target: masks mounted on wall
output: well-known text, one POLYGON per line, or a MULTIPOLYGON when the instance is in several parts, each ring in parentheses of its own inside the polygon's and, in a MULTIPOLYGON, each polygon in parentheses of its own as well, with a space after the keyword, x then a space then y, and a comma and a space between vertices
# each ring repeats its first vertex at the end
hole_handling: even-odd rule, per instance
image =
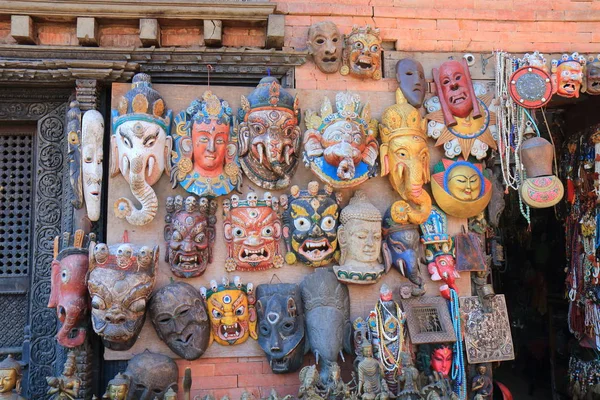
POLYGON ((153 248, 146 246, 138 246, 128 243, 117 244, 109 246, 103 243, 95 243, 91 242, 90 247, 88 288, 91 299, 92 311, 92 325, 94 330, 101 338, 105 346, 112 350, 127 350, 133 346, 141 330, 145 320, 146 305, 153 289, 159 254, 158 245, 153 248))
POLYGON ((166 224, 164 230, 164 236, 167 246, 165 261, 169 263, 172 272, 176 277, 188 278, 202 275, 206 269, 208 264, 212 262, 212 252, 215 241, 216 231, 215 227, 216 219, 217 202, 202 196, 199 200, 193 196, 188 196, 185 200, 180 196, 166 198, 166 224))
POLYGON ((227 246, 228 256, 225 262, 225 269, 230 272, 235 270, 244 271, 258 271, 268 269, 272 267, 279 268, 283 266, 283 259, 279 251, 279 241, 281 237, 282 230, 280 218, 275 209, 277 205, 273 201, 273 197, 269 192, 265 192, 263 199, 259 201, 257 193, 251 192, 247 194, 246 200, 240 200, 238 195, 233 195, 230 200, 224 200, 224 235, 227 246))
POLYGON ((302 366, 303 356, 308 349, 305 337, 305 327, 303 306, 299 286, 295 284, 281 283, 279 284, 266 284, 258 285, 256 289, 256 296, 257 300, 256 307, 258 318, 258 343, 266 354, 274 374, 294 372, 302 366))
POLYGON ((466 161, 461 158, 454 160, 444 158, 436 164, 434 168, 431 182, 432 192, 437 204, 446 214, 460 218, 469 218, 477 215, 484 210, 490 201, 492 194, 492 184, 483 168, 483 163, 466 161))
POLYGON ((211 339, 223 346, 235 345, 244 343, 250 337, 256 340, 258 336, 256 331, 257 319, 255 304, 256 300, 252 283, 244 285, 237 275, 234 279, 234 284, 230 284, 227 278, 223 278, 222 284, 218 285, 216 281, 212 280, 208 289, 203 287, 200 289, 201 295, 205 298, 211 323, 211 339))
POLYGON ((170 358, 160 354, 150 352, 146 351, 133 357, 128 363, 126 370, 123 374, 131 379, 131 388, 129 392, 128 400, 152 400, 156 398, 161 399, 167 391, 172 387, 177 392, 178 372, 178 365, 170 358))
POLYGON ((421 118, 419 111, 407 102, 399 88, 396 92, 396 104, 389 107, 384 111, 380 126, 381 142, 380 155, 382 176, 389 175, 390 182, 395 191, 400 194, 402 200, 395 202, 392 207, 391 217, 396 223, 407 224, 419 224, 425 222, 431 210, 431 199, 428 193, 423 189, 423 185, 430 181, 430 171, 429 167, 430 155, 425 132, 426 126, 426 120, 421 118))
MULTIPOLYGON (((86 277, 88 270, 88 238, 82 230, 77 230, 73 236, 65 232, 62 237, 56 236, 54 240, 54 257, 51 267, 52 271, 51 278, 51 293, 48 305, 49 308, 56 308, 58 318, 62 324, 56 336, 58 343, 62 346, 70 348, 79 346, 84 343, 87 331, 87 317, 89 313, 89 306, 87 292, 86 277)), ((95 234, 90 234, 89 241, 95 241, 95 234)))
POLYGON ((334 261, 337 256, 337 228, 340 209, 341 197, 338 193, 334 194, 331 186, 325 185, 323 189, 319 190, 319 182, 313 181, 308 184, 308 190, 301 190, 296 184, 290 189, 291 194, 287 198, 282 196, 281 206, 284 210, 282 218, 284 223, 283 234, 285 240, 287 251, 285 259, 288 264, 293 264, 298 261, 312 267, 324 266, 334 261))
POLYGON ((340 220, 341 224, 338 228, 337 235, 341 253, 339 265, 333 267, 339 281, 346 283, 363 284, 372 284, 377 282, 385 271, 381 256, 381 225, 382 217, 380 211, 369 201, 364 190, 357 190, 347 206, 341 210, 340 220))
POLYGON ((551 76, 554 92, 561 97, 572 98, 578 98, 582 84, 584 75, 583 70, 586 63, 585 57, 581 56, 576 52, 575 52, 570 55, 564 53, 560 60, 552 60, 551 76))
POLYGON ((77 101, 72 101, 69 106, 66 116, 67 130, 67 154, 69 170, 69 178, 73 194, 72 204, 77 210, 83 206, 82 176, 81 149, 81 124, 82 114, 77 101))
POLYGON ((340 72, 343 75, 350 75, 358 78, 379 80, 382 78, 381 65, 381 43, 380 30, 367 25, 365 27, 361 27, 354 25, 350 34, 345 37, 343 55, 343 66, 340 72))
POLYGON ((524 203, 534 208, 544 208, 551 207, 558 203, 562 198, 564 194, 564 187, 561 181, 553 172, 554 146, 547 140, 541 137, 533 137, 523 142, 521 146, 521 159, 526 172, 527 177, 524 181, 520 189, 521 197, 524 203))
POLYGON ((453 158, 460 155, 466 160, 471 154, 479 160, 485 158, 490 147, 496 150, 497 146, 494 137, 496 133, 496 115, 490 108, 494 95, 487 93, 484 86, 480 84, 473 85, 468 67, 464 58, 461 62, 453 60, 444 62, 438 69, 433 69, 432 74, 436 84, 438 95, 431 98, 424 103, 429 113, 425 116, 430 121, 427 126, 429 136, 437 140, 436 146, 443 146, 447 158, 453 158))
POLYGON ((229 103, 220 99, 210 91, 205 91, 201 99, 194 100, 187 109, 179 113, 175 118, 175 131, 172 132, 174 152, 171 158, 171 180, 174 189, 178 181, 187 192, 200 196, 206 196, 215 197, 227 194, 234 190, 239 190, 242 180, 241 171, 237 154, 237 132, 233 129, 234 119, 229 103))
POLYGON ((418 61, 412 58, 406 58, 398 61, 396 68, 396 76, 400 89, 408 103, 417 109, 422 107, 428 86, 426 81, 422 64, 418 61))
POLYGON ((171 153, 172 141, 169 135, 172 111, 166 109, 165 102, 157 91, 153 89, 150 78, 147 74, 139 73, 134 76, 131 89, 117 102, 117 109, 112 109, 112 119, 113 133, 111 139, 111 157, 110 168, 111 176, 115 176, 120 171, 129 184, 133 195, 142 205, 141 209, 136 208, 131 200, 126 198, 119 198, 114 205, 115 215, 119 218, 125 218, 132 225, 144 225, 152 221, 156 214, 158 207, 158 200, 156 194, 151 186, 158 182, 163 172, 170 176, 170 165, 169 160, 171 153))
POLYGON ((255 184, 266 189, 283 189, 290 185, 291 179, 297 168, 301 142, 301 134, 299 126, 299 114, 298 99, 282 88, 275 77, 264 77, 259 83, 257 87, 248 97, 242 96, 239 114, 241 122, 239 126, 239 153, 242 168, 246 176, 255 184))
POLYGON ((206 307, 199 291, 189 284, 184 282, 173 282, 168 285, 164 286, 153 294, 149 306, 149 312, 152 323, 160 339, 165 342, 174 353, 187 360, 195 360, 204 354, 209 344, 211 329, 206 307))
POLYGON ((585 66, 585 72, 581 90, 589 95, 600 95, 600 55, 595 57, 591 56, 589 57, 585 66))
POLYGON ((382 232, 383 236, 382 251, 385 267, 388 271, 392 266, 411 282, 415 285, 411 291, 413 296, 419 296, 425 293, 423 280, 420 271, 421 260, 423 257, 423 249, 420 240, 420 234, 417 225, 404 225, 395 222, 392 217, 392 207, 390 207, 384 215, 382 223, 382 232))
POLYGON ((343 38, 335 23, 328 21, 322 21, 309 26, 307 44, 309 52, 313 57, 313 61, 319 70, 324 73, 329 74, 338 72, 342 64, 343 38))
POLYGON ((336 94, 336 112, 333 111, 329 98, 325 97, 320 109, 320 115, 310 110, 306 114, 306 125, 308 129, 304 135, 304 163, 324 182, 336 188, 346 188, 353 187, 376 175, 378 148, 376 137, 376 120, 371 120, 370 107, 368 103, 361 105, 359 95, 346 92, 341 92, 336 94))
POLYGON ((330 379, 330 367, 336 364, 338 356, 343 348, 348 354, 352 353, 352 325, 350 321, 350 302, 348 288, 337 280, 335 274, 326 268, 319 268, 305 277, 300 285, 303 304, 304 304, 306 329, 309 345, 318 363, 321 359, 324 365, 320 372, 321 381, 326 384, 330 379))
POLYGON ((450 296, 449 289, 454 289, 458 294, 458 290, 455 284, 455 279, 461 278, 455 268, 454 250, 452 239, 448 236, 447 221, 447 216, 438 208, 434 206, 429 217, 425 223, 421 224, 422 238, 422 242, 426 245, 425 258, 428 263, 428 271, 431 276, 431 281, 438 281, 442 280, 445 284, 440 287, 440 291, 443 297, 449 300, 450 296))
POLYGON ((104 120, 102 114, 95 110, 87 110, 83 116, 82 123, 82 173, 83 191, 88 217, 92 221, 98 221, 101 209, 101 193, 103 174, 103 149, 104 127, 104 120))

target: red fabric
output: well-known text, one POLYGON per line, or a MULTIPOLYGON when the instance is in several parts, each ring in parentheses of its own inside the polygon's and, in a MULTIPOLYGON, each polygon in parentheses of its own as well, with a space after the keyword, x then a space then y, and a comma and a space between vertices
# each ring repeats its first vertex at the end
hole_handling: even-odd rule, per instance
POLYGON ((497 381, 495 381, 495 383, 500 389, 503 395, 503 400, 513 400, 513 397, 510 391, 506 386, 501 383, 497 381))

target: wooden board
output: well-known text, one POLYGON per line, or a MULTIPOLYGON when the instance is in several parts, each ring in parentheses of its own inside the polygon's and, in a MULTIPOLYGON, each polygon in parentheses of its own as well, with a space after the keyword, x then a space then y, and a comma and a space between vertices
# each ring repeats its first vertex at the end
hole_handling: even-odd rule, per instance
MULTIPOLYGON (((173 190, 166 175, 153 187, 159 198, 159 210, 154 220, 145 226, 139 227, 131 225, 125 220, 117 219, 112 211, 112 206, 117 198, 124 196, 133 200, 128 183, 119 175, 109 180, 108 191, 109 213, 108 217, 107 244, 121 243, 124 230, 128 230, 130 243, 160 246, 159 266, 156 278, 156 289, 166 285, 173 277, 168 264, 164 260, 165 245, 163 233, 165 211, 164 202, 167 196, 181 195, 185 197, 187 192, 179 186, 173 190)), ((312 268, 299 264, 257 272, 241 272, 227 273, 224 268, 225 250, 222 227, 222 209, 219 203, 217 227, 217 238, 214 249, 214 260, 202 277, 184 280, 196 287, 207 286, 211 278, 220 281, 225 274, 231 279, 238 274, 245 283, 251 282, 255 285, 272 282, 300 283, 304 276, 312 272, 312 268)), ((350 285, 351 317, 366 317, 378 300, 380 284, 385 282, 397 291, 399 284, 408 281, 392 269, 378 284, 366 286, 350 285)), ((136 343, 130 350, 119 352, 106 349, 105 360, 126 360, 146 349, 177 358, 157 336, 148 318, 136 343)), ((160 92, 174 115, 186 108, 193 99, 201 96, 207 86, 173 85, 157 85, 153 87, 160 92)), ((387 177, 376 177, 362 184, 360 188, 366 190, 371 201, 383 213, 399 197, 393 190, 387 177)), ((221 346, 215 343, 209 348, 203 357, 243 357, 264 355, 256 341, 249 339, 246 343, 235 346, 221 346)), ((385 108, 395 103, 395 94, 391 92, 360 92, 362 102, 370 101, 373 118, 380 119, 385 108)), ((290 90, 298 93, 300 106, 303 111, 309 109, 317 110, 324 96, 334 101, 336 92, 313 90, 290 90)), ((253 88, 211 86, 211 90, 220 97, 228 101, 235 111, 240 105, 240 96, 249 94, 253 88)), ((308 182, 317 178, 301 164, 291 182, 305 188, 308 182)), ((471 295, 470 273, 462 273, 457 283, 461 295, 471 295)), ((429 280, 426 268, 421 272, 426 282, 427 295, 439 295, 439 284, 429 280)), ((130 84, 114 83, 112 94, 112 104, 130 88, 130 84)), ((459 233, 466 220, 449 217, 449 230, 451 234, 459 233)), ((245 176, 241 198, 253 188, 261 197, 264 190, 256 187, 245 176)), ((431 166, 438 162, 442 153, 438 148, 432 148, 431 166)), ((344 206, 352 195, 353 190, 344 190, 344 206)), ((288 191, 271 191, 278 195, 288 191)), ((430 147, 435 142, 430 139, 430 147)), ((300 126, 305 129, 303 122, 300 126)))

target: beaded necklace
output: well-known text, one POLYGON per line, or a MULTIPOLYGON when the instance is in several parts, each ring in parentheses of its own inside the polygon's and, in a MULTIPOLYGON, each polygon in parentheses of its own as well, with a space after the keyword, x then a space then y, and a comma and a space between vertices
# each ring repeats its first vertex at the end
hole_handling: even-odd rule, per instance
POLYGON ((458 295, 454 289, 450 289, 450 313, 455 333, 457 339, 453 346, 453 352, 452 371, 451 376, 454 383, 454 392, 458 395, 460 400, 465 400, 467 395, 466 380, 466 375, 464 357, 463 340, 462 335, 461 324, 460 307, 458 295))
POLYGON ((380 298, 376 307, 376 322, 375 326, 378 338, 377 346, 380 356, 380 361, 386 371, 392 372, 398 369, 400 365, 400 355, 403 350, 404 344, 403 313, 398 304, 395 304, 396 311, 396 315, 402 316, 399 320, 385 305, 380 298), (395 335, 389 337, 386 332, 385 327, 384 310, 395 323, 396 325, 396 330, 395 335), (388 348, 388 343, 393 343, 397 341, 397 349, 396 354, 388 348))

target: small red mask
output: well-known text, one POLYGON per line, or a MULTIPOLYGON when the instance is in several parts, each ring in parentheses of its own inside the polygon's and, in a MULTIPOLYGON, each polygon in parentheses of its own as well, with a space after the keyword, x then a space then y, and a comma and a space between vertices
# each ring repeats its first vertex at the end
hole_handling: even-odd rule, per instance
POLYGON ((452 349, 448 346, 442 346, 433 350, 431 354, 431 366, 432 370, 442 374, 443 377, 448 378, 452 365, 453 353, 452 349))
POLYGON ((212 120, 210 123, 202 122, 194 122, 192 129, 193 152, 194 160, 194 169, 203 176, 213 176, 221 174, 225 160, 229 138, 230 125, 223 123, 216 123, 212 120))
POLYGON ((452 115, 461 118, 466 118, 473 110, 473 101, 469 85, 470 79, 467 77, 468 73, 464 69, 462 64, 457 61, 447 61, 440 66, 439 71, 439 81, 440 85, 439 89, 441 97, 443 97, 452 115))

